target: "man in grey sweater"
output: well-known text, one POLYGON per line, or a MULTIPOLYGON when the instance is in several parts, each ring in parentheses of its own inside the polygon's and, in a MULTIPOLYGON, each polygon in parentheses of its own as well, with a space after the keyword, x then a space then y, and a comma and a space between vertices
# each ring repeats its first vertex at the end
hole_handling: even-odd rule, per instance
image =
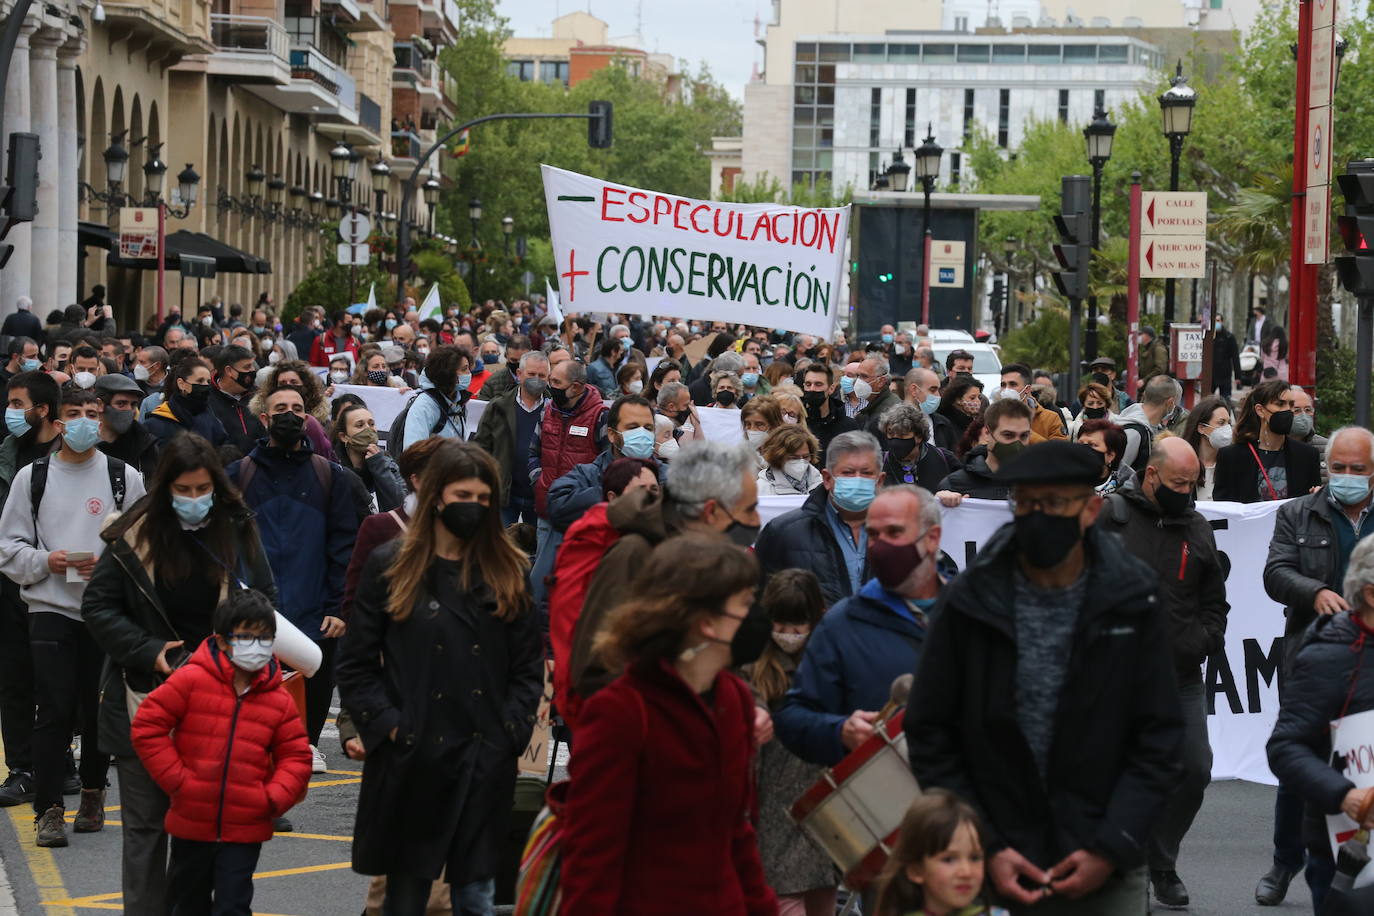
POLYGON ((19 584, 30 613, 30 644, 34 659, 36 714, 33 736, 36 842, 40 846, 67 846, 62 791, 66 753, 78 711, 82 715, 81 803, 74 825, 75 832, 93 832, 103 828, 103 805, 108 757, 96 748, 99 678, 104 656, 85 627, 80 611, 85 585, 104 546, 99 533, 108 516, 145 495, 142 478, 122 462, 97 451, 102 404, 92 390, 72 389, 62 395, 57 422, 63 443, 57 452, 18 470, 0 518, 0 571, 19 584))

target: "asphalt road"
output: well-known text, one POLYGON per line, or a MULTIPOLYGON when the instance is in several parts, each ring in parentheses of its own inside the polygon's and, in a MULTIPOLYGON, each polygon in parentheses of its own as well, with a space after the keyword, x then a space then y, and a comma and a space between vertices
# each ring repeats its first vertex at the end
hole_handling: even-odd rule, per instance
MULTIPOLYGON (((257 877, 254 910, 261 916, 358 916, 368 880, 349 870, 349 850, 360 767, 343 757, 332 734, 323 739, 330 772, 313 778, 308 799, 290 814, 296 832, 279 835, 264 847, 257 877)), ((1194 900, 1188 912, 1201 916, 1260 916, 1312 913, 1310 901, 1299 878, 1285 906, 1267 909, 1254 904, 1252 888, 1269 863, 1273 789, 1244 782, 1215 783, 1208 791, 1206 803, 1183 847, 1180 872, 1194 900)), ((106 830, 99 834, 72 835, 69 848, 43 851, 33 846, 32 814, 28 808, 10 808, 0 813, 0 856, 12 887, 15 912, 24 916, 72 916, 119 910, 120 872, 119 800, 117 783, 109 792, 106 830)), ((6 914, 5 879, 0 874, 0 914, 6 914)))

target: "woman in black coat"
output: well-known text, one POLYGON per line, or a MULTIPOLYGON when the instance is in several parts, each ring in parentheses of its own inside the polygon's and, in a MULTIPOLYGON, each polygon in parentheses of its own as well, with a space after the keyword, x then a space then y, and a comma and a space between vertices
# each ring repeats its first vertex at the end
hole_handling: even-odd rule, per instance
POLYGON ((936 425, 934 444, 953 453, 973 420, 980 417, 986 406, 982 398, 983 385, 971 376, 956 376, 946 386, 935 414, 947 421, 936 425))
POLYGON ((1279 379, 1264 382, 1254 388, 1245 401, 1235 425, 1235 442, 1217 452, 1212 499, 1248 503, 1277 500, 1305 495, 1321 484, 1321 454, 1316 448, 1289 438, 1293 420, 1293 397, 1290 384, 1286 380, 1279 379))
POLYGON ((404 538, 379 547, 367 563, 340 652, 336 676, 343 704, 352 713, 366 752, 353 847, 353 869, 363 874, 387 876, 387 916, 422 916, 433 881, 443 872, 452 888, 455 915, 490 913, 499 840, 504 837, 513 797, 518 758, 529 741, 543 685, 543 655, 539 622, 530 608, 526 587, 527 560, 502 529, 499 512, 500 476, 494 460, 478 447, 446 439, 430 458, 420 482, 415 510, 404 538))
POLYGON ((225 474, 215 450, 204 437, 181 432, 164 446, 146 495, 102 532, 108 546, 98 561, 83 596, 82 615, 93 638, 109 658, 102 683, 98 744, 115 758, 121 791, 123 906, 129 916, 166 916, 170 902, 167 898, 167 836, 162 826, 169 802, 133 751, 130 739, 129 693, 149 693, 212 633, 212 613, 231 588, 255 588, 276 604, 277 591, 253 516, 225 474))

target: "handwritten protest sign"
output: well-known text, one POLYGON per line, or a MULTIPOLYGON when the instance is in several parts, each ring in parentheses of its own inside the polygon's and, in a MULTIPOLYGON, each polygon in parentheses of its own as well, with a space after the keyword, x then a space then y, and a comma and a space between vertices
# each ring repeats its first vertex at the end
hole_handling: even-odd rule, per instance
POLYGON ((840 300, 850 208, 803 208, 767 203, 739 203, 699 200, 621 185, 544 165, 542 170, 563 311, 568 312, 608 311, 666 315, 777 328, 829 337, 845 304, 840 300))
MULTIPOLYGON (((1374 788, 1374 711, 1366 711, 1331 722, 1333 755, 1337 761, 1336 766, 1358 789, 1374 788)), ((1334 857, 1338 854, 1340 845, 1357 831, 1358 825, 1343 813, 1325 816, 1334 857)), ((1353 886, 1364 887, 1374 883, 1374 863, 1367 866, 1358 874, 1353 886)))

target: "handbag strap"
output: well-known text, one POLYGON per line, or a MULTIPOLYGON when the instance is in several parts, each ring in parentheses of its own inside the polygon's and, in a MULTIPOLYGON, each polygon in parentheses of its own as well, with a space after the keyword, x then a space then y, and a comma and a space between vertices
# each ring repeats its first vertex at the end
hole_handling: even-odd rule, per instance
POLYGON ((1276 490, 1259 456, 1253 443, 1247 443, 1249 449, 1256 462, 1263 477, 1271 493, 1271 500, 1278 500, 1279 498, 1276 490))

